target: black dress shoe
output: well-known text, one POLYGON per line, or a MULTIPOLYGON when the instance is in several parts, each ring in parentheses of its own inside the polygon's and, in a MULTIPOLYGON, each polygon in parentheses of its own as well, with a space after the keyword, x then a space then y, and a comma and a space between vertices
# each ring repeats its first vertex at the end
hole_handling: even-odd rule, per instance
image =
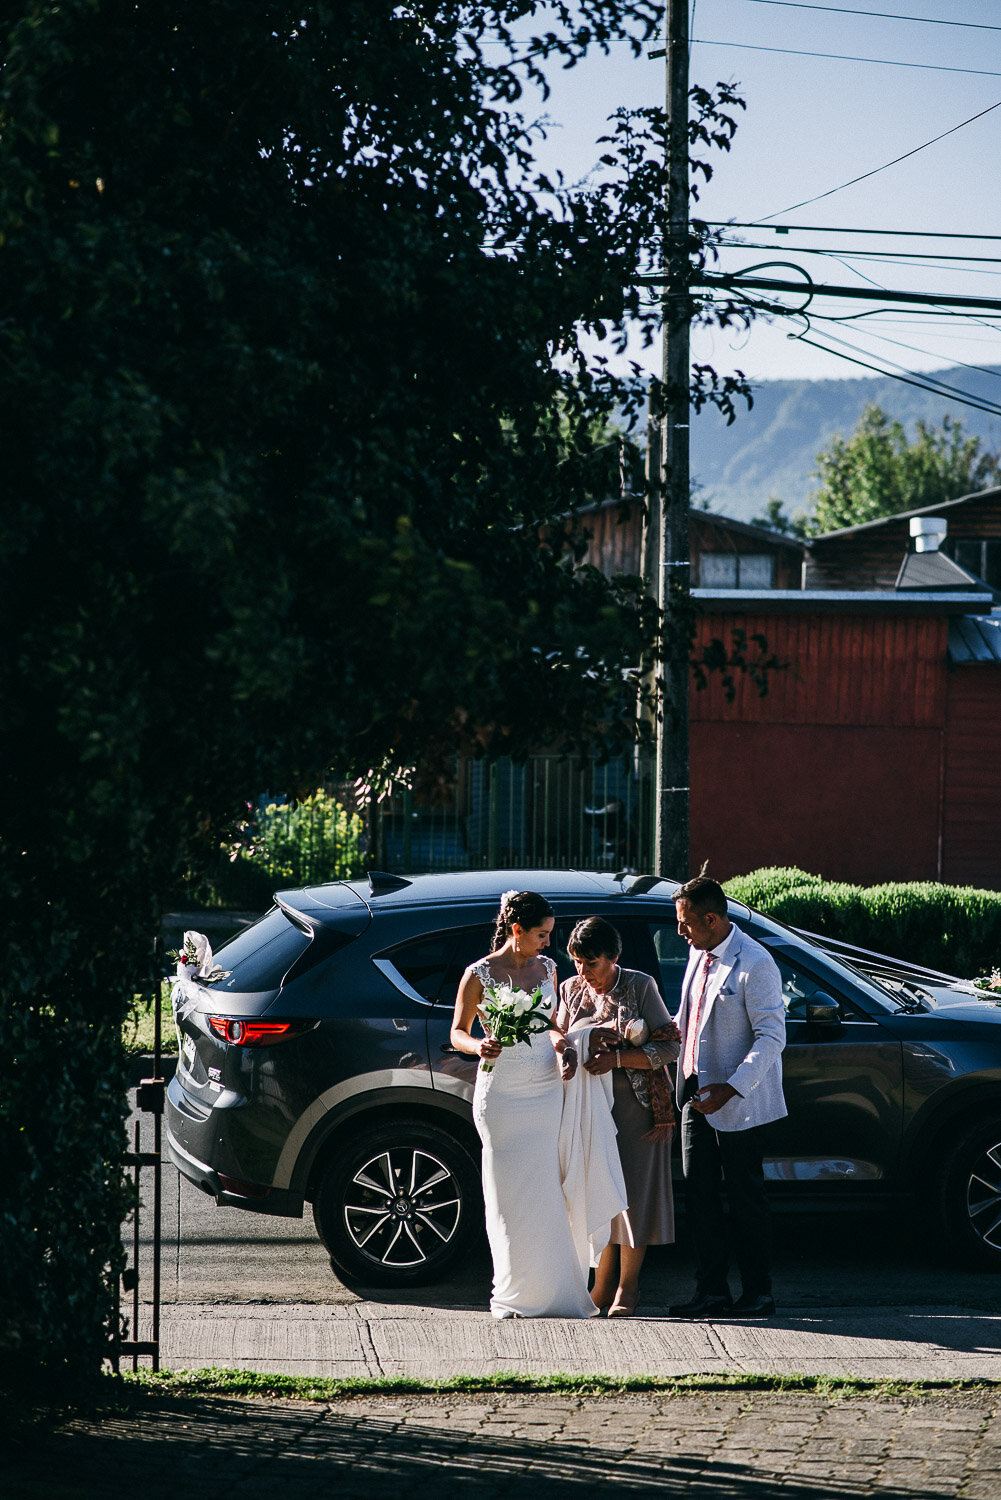
POLYGON ((690 1319, 703 1319, 730 1314, 732 1303, 729 1294, 698 1294, 687 1303, 671 1305, 668 1310, 671 1317, 690 1319))
POLYGON ((770 1293, 750 1295, 745 1293, 741 1295, 733 1305, 732 1311, 734 1317, 757 1318, 764 1318, 773 1316, 776 1311, 775 1303, 770 1293))

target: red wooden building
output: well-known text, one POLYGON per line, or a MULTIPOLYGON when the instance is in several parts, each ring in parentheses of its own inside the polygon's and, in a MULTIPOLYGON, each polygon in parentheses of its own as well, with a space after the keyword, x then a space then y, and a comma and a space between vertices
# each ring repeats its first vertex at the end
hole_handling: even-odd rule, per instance
POLYGON ((923 878, 1001 888, 1001 618, 990 615, 991 595, 812 592, 735 598, 699 591, 704 612, 699 629, 704 637, 726 636, 733 627, 764 635, 785 668, 772 674, 768 695, 760 698, 749 680, 738 681, 735 700, 728 704, 718 679, 691 693, 691 845, 693 868, 707 857, 718 879, 767 865, 794 865, 831 878, 863 883, 923 878))
MULTIPOLYGON (((720 879, 765 865, 795 865, 829 877, 862 883, 924 878, 1001 888, 1001 612, 991 608, 1001 597, 1001 487, 800 542, 781 534, 704 512, 692 511, 692 584, 702 610, 700 639, 728 638, 735 628, 764 636, 784 667, 773 673, 766 698, 748 680, 738 680, 735 700, 728 703, 718 678, 691 693, 691 853, 694 868, 706 857, 720 879)), ((650 572, 642 551, 642 511, 612 503, 587 514, 591 560, 607 571, 650 572)))

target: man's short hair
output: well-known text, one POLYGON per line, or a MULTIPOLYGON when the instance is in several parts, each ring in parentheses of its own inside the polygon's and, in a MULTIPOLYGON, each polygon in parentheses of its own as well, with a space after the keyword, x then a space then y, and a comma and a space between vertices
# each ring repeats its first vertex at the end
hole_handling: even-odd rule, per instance
POLYGON ((727 900, 720 883, 710 877, 700 874, 681 885, 674 894, 674 901, 685 900, 699 916, 711 912, 724 917, 728 915, 727 900))

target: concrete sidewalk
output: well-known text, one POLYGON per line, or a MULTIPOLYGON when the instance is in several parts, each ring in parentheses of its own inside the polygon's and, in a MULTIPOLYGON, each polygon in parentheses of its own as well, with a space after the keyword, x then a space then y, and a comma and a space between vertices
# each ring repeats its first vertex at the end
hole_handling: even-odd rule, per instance
POLYGON ((792 1373, 926 1381, 1001 1380, 1001 1316, 952 1306, 881 1309, 797 1309, 767 1321, 682 1322, 669 1319, 666 1308, 645 1307, 632 1319, 494 1321, 483 1309, 367 1301, 348 1304, 254 1303, 165 1303, 161 1313, 161 1361, 165 1370, 214 1366, 338 1378, 402 1375, 431 1379, 514 1370, 525 1374, 578 1373, 672 1376, 696 1373, 792 1373))

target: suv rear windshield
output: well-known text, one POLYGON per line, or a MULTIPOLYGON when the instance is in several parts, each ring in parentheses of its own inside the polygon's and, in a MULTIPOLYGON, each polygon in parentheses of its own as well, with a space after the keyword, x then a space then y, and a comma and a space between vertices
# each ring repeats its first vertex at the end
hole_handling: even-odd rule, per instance
POLYGON ((280 908, 275 907, 262 918, 237 936, 213 957, 224 970, 231 970, 229 976, 210 986, 214 992, 250 993, 277 990, 291 967, 310 945, 311 937, 291 921, 280 908))

